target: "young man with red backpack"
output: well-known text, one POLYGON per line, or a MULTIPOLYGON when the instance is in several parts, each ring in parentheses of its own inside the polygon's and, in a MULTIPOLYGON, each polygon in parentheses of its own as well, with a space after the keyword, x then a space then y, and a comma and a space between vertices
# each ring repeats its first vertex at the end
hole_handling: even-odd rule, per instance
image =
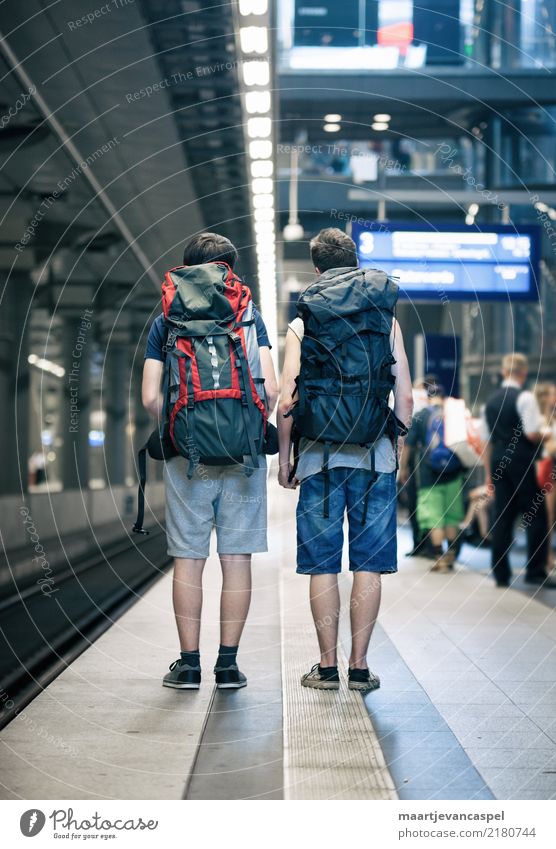
POLYGON ((349 567, 353 574, 350 613, 352 642, 349 663, 348 688, 365 692, 379 687, 379 677, 368 670, 367 651, 380 604, 381 575, 397 572, 396 523, 396 478, 398 437, 403 437, 410 422, 413 404, 411 381, 401 331, 393 315, 398 293, 397 284, 378 269, 359 268, 354 240, 337 228, 325 228, 310 243, 311 257, 318 279, 300 295, 296 317, 287 332, 279 416, 280 466, 279 483, 293 490, 301 482, 297 513, 297 573, 310 575, 310 601, 320 649, 320 662, 301 678, 302 686, 323 689, 339 689, 337 650, 340 603, 337 577, 342 565, 343 526, 346 515, 349 523, 349 567), (291 442, 295 445, 293 467, 291 461, 291 442))
MULTIPOLYGON (((142 392, 143 404, 159 422, 159 430, 150 440, 165 458, 166 522, 169 555, 174 557, 173 600, 181 652, 162 681, 164 686, 179 689, 198 689, 201 681, 199 642, 202 601, 202 574, 210 546, 211 530, 215 528, 223 578, 221 602, 221 642, 214 672, 218 688, 241 688, 248 682, 237 666, 237 651, 251 600, 251 554, 266 551, 266 459, 264 455, 267 419, 277 400, 277 385, 265 323, 253 305, 249 289, 233 272, 238 252, 229 240, 215 233, 203 233, 192 238, 185 247, 183 265, 167 272, 162 288, 163 313, 151 325, 146 348, 142 392)), ((133 529, 142 532, 142 521, 133 529)))

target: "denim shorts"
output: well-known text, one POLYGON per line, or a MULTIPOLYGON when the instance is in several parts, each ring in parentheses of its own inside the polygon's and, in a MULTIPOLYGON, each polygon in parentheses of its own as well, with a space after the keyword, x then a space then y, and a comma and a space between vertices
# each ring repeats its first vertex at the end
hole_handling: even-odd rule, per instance
POLYGON ((302 480, 297 510, 297 572, 301 574, 341 573, 343 543, 344 539, 344 518, 347 511, 349 530, 349 567, 351 571, 362 571, 380 573, 393 573, 397 571, 396 502, 396 472, 379 473, 369 493, 366 522, 362 524, 363 506, 371 472, 366 470, 341 467, 330 470, 329 518, 324 517, 325 480, 322 472, 302 480))

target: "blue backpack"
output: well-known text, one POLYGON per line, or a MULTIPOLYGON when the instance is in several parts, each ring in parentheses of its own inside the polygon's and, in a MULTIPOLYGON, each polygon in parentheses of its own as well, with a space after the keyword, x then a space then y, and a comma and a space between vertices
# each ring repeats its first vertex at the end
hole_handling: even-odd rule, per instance
POLYGON ((444 472, 453 473, 460 471, 462 468, 462 464, 454 452, 446 446, 445 442, 443 409, 436 406, 431 406, 428 408, 428 415, 426 428, 425 449, 425 461, 431 470, 439 474, 444 472))

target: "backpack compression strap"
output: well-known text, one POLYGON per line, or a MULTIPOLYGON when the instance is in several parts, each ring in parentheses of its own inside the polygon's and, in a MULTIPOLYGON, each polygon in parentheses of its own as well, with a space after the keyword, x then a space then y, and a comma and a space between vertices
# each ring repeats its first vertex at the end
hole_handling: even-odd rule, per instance
POLYGON ((138 506, 136 520, 132 528, 132 532, 144 535, 149 534, 148 530, 144 529, 143 525, 144 521, 144 491, 146 483, 146 458, 148 447, 148 442, 138 451, 138 468, 139 474, 138 499, 138 506))
POLYGON ((233 346, 237 357, 236 366, 239 370, 241 377, 243 390, 241 400, 244 423, 249 443, 250 451, 250 457, 252 461, 253 467, 249 467, 245 462, 248 458, 244 457, 244 463, 246 466, 246 474, 249 478, 258 465, 257 452, 253 432, 252 422, 255 415, 260 414, 260 412, 255 406, 251 392, 250 385, 248 368, 240 336, 231 330, 228 334, 233 346))

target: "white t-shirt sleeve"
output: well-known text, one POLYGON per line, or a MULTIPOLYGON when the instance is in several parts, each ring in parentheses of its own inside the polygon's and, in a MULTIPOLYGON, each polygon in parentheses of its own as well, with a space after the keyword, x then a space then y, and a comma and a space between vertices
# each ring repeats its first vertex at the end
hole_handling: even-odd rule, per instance
POLYGON ((487 442, 490 438, 490 430, 487 422, 486 415, 486 410, 484 405, 481 410, 480 418, 479 423, 479 434, 480 438, 483 442, 487 442))
POLYGON ((536 433, 540 431, 542 426, 542 422, 540 410, 536 399, 533 393, 529 391, 522 391, 518 397, 517 402, 517 410, 523 424, 523 429, 525 434, 536 433))
POLYGON ((304 323, 301 317, 296 317, 288 326, 301 342, 304 336, 304 323))

